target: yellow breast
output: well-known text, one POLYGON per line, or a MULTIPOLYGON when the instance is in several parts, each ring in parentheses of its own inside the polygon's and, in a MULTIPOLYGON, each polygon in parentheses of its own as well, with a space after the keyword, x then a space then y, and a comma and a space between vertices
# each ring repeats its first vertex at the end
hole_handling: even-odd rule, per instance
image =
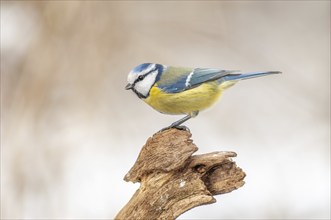
POLYGON ((188 114, 195 111, 200 111, 209 107, 218 100, 221 94, 223 87, 216 82, 208 82, 210 83, 205 83, 195 88, 187 90, 182 92, 176 93, 166 93, 157 87, 157 84, 152 87, 149 95, 144 101, 152 107, 158 111, 163 113, 170 114, 188 114))

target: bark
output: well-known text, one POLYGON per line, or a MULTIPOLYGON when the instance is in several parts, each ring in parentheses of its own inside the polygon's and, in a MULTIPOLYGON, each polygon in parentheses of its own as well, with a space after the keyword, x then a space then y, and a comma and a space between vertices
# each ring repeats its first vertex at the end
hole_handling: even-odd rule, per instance
POLYGON ((116 216, 116 219, 174 219, 188 210, 198 206, 217 202, 213 196, 220 194, 228 193, 244 185, 244 181, 245 173, 236 164, 232 159, 237 153, 221 151, 192 156, 198 149, 191 139, 191 134, 189 131, 174 129, 170 129, 154 134, 143 147, 134 165, 124 178, 125 181, 140 182, 140 187, 129 201, 116 216))

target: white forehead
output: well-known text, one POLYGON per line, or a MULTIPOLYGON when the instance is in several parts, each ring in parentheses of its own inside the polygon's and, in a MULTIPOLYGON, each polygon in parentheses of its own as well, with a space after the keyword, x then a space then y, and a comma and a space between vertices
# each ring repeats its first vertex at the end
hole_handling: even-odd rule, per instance
POLYGON ((138 69, 138 71, 136 68, 130 71, 129 75, 128 73, 128 77, 127 79, 128 83, 134 83, 135 80, 141 75, 143 75, 147 73, 153 69, 154 69, 156 64, 151 64, 146 67, 147 68, 142 69, 138 69))
POLYGON ((137 76, 137 74, 131 71, 128 75, 127 81, 129 81, 127 82, 133 84, 137 76))

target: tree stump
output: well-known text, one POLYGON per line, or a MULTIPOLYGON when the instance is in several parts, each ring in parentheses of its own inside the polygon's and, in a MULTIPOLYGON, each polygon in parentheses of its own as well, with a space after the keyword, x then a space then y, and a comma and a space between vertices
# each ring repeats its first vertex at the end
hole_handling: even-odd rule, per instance
POLYGON ((134 165, 124 178, 125 181, 137 182, 141 183, 140 187, 129 201, 116 216, 116 219, 174 219, 186 211, 195 207, 216 202, 214 195, 228 193, 244 185, 244 181, 245 173, 233 162, 231 158, 236 156, 236 152, 225 152, 223 151, 191 156, 198 149, 191 139, 191 134, 189 131, 174 129, 169 129, 164 131, 154 134, 143 147, 134 165))

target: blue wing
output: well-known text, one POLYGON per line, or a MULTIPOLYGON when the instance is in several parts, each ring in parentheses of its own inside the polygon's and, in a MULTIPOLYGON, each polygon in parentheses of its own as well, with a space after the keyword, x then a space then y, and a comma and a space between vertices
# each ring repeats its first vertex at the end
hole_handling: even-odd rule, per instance
POLYGON ((203 83, 213 81, 218 80, 236 71, 229 70, 225 70, 206 68, 196 68, 198 69, 194 69, 190 79, 188 79, 187 84, 188 84, 187 89, 193 88, 203 83))
POLYGON ((218 80, 223 77, 232 73, 236 71, 231 71, 218 69, 204 68, 198 68, 194 69, 190 68, 179 68, 171 67, 163 73, 161 78, 158 83, 158 87, 164 91, 168 93, 176 93, 180 92, 197 87, 203 83, 218 80))

